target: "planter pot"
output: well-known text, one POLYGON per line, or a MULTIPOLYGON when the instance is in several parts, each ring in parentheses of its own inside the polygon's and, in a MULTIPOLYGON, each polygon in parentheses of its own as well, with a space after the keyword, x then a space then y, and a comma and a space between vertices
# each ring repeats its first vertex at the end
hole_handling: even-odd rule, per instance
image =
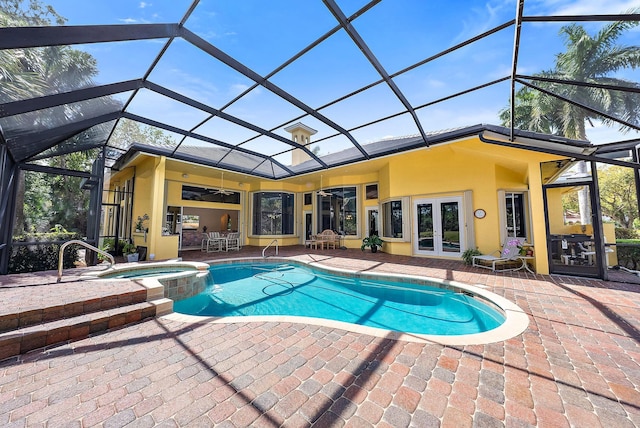
POLYGON ((127 261, 130 262, 137 262, 139 259, 139 254, 137 253, 133 253, 135 254, 128 254, 127 257, 127 261))
POLYGON ((371 251, 372 253, 376 253, 377 251, 377 247, 378 246, 375 245, 371 246, 371 251))

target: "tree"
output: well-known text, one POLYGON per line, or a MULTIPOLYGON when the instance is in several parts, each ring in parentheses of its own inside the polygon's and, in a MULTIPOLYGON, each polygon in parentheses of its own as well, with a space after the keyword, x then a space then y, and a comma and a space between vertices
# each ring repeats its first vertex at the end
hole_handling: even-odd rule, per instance
MULTIPOLYGON (((610 23, 604 27, 594 36, 589 35, 581 25, 572 24, 561 28, 560 33, 565 39, 566 52, 557 54, 555 68, 549 71, 543 71, 535 76, 557 79, 634 88, 640 88, 638 83, 610 76, 615 72, 625 68, 640 68, 640 46, 622 46, 615 44, 623 32, 637 26, 639 22, 620 21, 610 23)), ((613 121, 544 93, 524 86, 516 95, 515 122, 519 127, 533 131, 556 134, 579 140, 587 140, 586 123, 601 119, 605 124, 612 125, 613 121)), ((538 83, 541 88, 628 121, 637 122, 640 117, 640 105, 637 97, 634 93, 618 91, 611 89, 542 82, 538 83)), ((510 109, 507 107, 500 112, 500 118, 504 126, 510 124, 510 109)), ((628 128, 621 126, 623 130, 628 128)))
POLYGON ((611 218, 619 225, 625 228, 632 228, 635 219, 639 217, 635 187, 634 171, 629 168, 625 168, 617 166, 609 166, 600 170, 598 176, 599 180, 601 205, 603 214, 611 218))
MULTIPOLYGON (((574 24, 561 27, 560 33, 564 38, 566 52, 557 54, 555 69, 536 74, 540 77, 624 87, 640 88, 638 83, 611 76, 615 72, 625 68, 640 68, 640 46, 621 46, 616 44, 619 37, 626 31, 638 25, 640 22, 620 21, 607 24, 594 36, 589 35, 582 26, 574 24)), ((592 124, 592 120, 599 120, 608 125, 614 125, 613 121, 540 91, 525 87, 517 91, 514 122, 517 127, 533 131, 555 134, 578 140, 587 140, 586 123, 592 124)), ((542 82, 538 86, 550 92, 591 107, 615 117, 637 123, 640 116, 640 104, 635 93, 619 91, 612 89, 542 82)), ((590 223, 587 191, 581 190, 579 197, 582 224, 590 223)), ((500 118, 504 126, 510 124, 510 109, 507 107, 500 112, 500 118)), ((586 172, 585 162, 580 162, 578 166, 579 172, 586 172)), ((621 125, 621 130, 628 130, 626 126, 621 125)), ((640 9, 629 11, 634 14, 640 9)))
MULTIPOLYGON (((41 49, 16 49, 14 50, 0 50, 0 102, 14 101, 44 94, 46 89, 42 63, 43 58, 41 49)), ((36 0, 25 1, 21 0, 0 0, 0 26, 5 27, 32 26, 48 26, 53 20, 59 25, 65 24, 66 20, 56 13, 52 6, 43 6, 36 0)))
POLYGON ((176 143, 172 137, 166 134, 160 129, 124 118, 119 121, 110 139, 110 145, 127 151, 131 145, 135 143, 146 144, 157 147, 169 148, 171 149, 175 147, 176 143))
MULTIPOLYGON (((94 84, 92 79, 97 73, 97 61, 89 54, 67 46, 52 46, 39 48, 17 49, 0 51, 0 103, 27 99, 58 92, 63 92, 94 84)), ((16 207, 14 232, 31 231, 47 231, 57 223, 86 234, 86 208, 88 204, 88 193, 80 188, 80 179, 74 177, 31 173, 26 177, 21 171, 18 178, 18 196, 16 207)), ((15 130, 29 130, 34 133, 39 129, 51 129, 87 115, 91 108, 96 109, 96 102, 102 105, 112 105, 116 100, 102 99, 81 102, 6 118, 3 124, 5 135, 10 135, 15 130)), ((52 7, 43 5, 37 0, 0 0, 0 26, 46 26, 55 23, 62 26, 66 21, 52 7)), ((74 138, 62 143, 68 153, 70 147, 77 146, 77 151, 57 157, 43 158, 37 163, 62 168, 88 170, 92 160, 88 158, 88 153, 82 151, 82 144, 74 143, 74 138)), ((48 155, 55 156, 54 149, 48 155)))

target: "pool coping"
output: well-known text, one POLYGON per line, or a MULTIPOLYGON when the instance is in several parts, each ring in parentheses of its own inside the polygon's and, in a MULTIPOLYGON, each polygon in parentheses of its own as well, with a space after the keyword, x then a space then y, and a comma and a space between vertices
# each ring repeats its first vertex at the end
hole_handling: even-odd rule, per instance
POLYGON ((129 277, 123 278, 113 277, 109 277, 109 275, 120 273, 133 272, 137 270, 146 270, 158 267, 169 268, 191 268, 182 272, 172 272, 152 277, 154 278, 163 278, 169 276, 181 275, 185 273, 191 273, 204 271, 209 268, 210 263, 187 261, 169 260, 165 261, 144 263, 130 263, 118 265, 113 265, 107 269, 97 272, 86 273, 81 277, 84 279, 102 279, 117 280, 121 279, 128 280, 134 279, 138 280, 143 278, 133 278, 129 277))
POLYGON ((223 323, 280 322, 301 323, 339 329, 379 337, 411 342, 430 343, 435 343, 443 345, 480 345, 508 340, 524 332, 529 324, 529 316, 519 306, 507 299, 485 289, 484 286, 467 284, 461 282, 416 275, 363 272, 352 270, 330 267, 317 261, 306 261, 295 258, 279 257, 260 258, 255 256, 248 258, 228 258, 211 261, 209 265, 214 266, 218 264, 254 262, 267 263, 295 263, 321 269, 333 273, 352 276, 407 280, 413 284, 432 283, 447 289, 470 293, 474 297, 478 296, 485 303, 493 306, 504 314, 506 320, 499 326, 486 332, 451 336, 408 333, 319 318, 285 315, 211 317, 180 314, 175 312, 162 316, 163 319, 186 323, 223 323))

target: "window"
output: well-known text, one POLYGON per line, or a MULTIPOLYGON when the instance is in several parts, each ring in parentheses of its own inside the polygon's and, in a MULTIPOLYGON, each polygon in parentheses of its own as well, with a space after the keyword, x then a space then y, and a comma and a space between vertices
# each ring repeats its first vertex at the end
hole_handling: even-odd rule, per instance
POLYGON ((196 187, 194 186, 182 185, 182 199, 185 200, 198 201, 213 202, 233 204, 240 204, 240 193, 226 190, 222 191, 215 189, 196 187))
POLYGON ((304 205, 311 205, 312 203, 312 193, 304 193, 304 205))
POLYGON ((501 211, 500 215, 501 227, 501 231, 503 232, 502 241, 508 237, 523 238, 530 243, 530 233, 528 192, 516 192, 500 191, 501 211))
POLYGON ((289 193, 275 192, 258 192, 253 194, 253 235, 288 235, 294 233, 294 195, 289 193))
POLYGON ((356 187, 342 187, 338 188, 324 189, 325 195, 317 194, 318 207, 317 228, 318 232, 329 229, 341 234, 353 236, 357 235, 357 192, 356 187))
POLYGON ((190 215, 184 214, 181 219, 182 229, 185 230, 198 230, 200 226, 200 217, 197 215, 190 215))
POLYGON ((383 222, 383 237, 392 238, 403 238, 403 205, 401 200, 384 202, 382 205, 383 222))
POLYGON ((369 184, 371 185, 366 185, 365 190, 365 198, 368 200, 373 199, 377 199, 378 197, 378 185, 376 184, 369 184))

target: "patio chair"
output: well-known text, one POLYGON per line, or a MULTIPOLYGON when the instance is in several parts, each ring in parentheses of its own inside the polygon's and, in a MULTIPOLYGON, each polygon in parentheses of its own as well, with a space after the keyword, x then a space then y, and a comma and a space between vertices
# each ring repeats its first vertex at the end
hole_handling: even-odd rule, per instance
POLYGON ((222 251, 224 243, 224 238, 221 237, 219 232, 210 232, 208 236, 209 236, 208 240, 207 241, 207 247, 206 245, 207 252, 222 251))
POLYGON ((237 250, 238 252, 241 248, 240 239, 240 234, 237 232, 232 232, 227 235, 226 242, 226 251, 233 250, 237 250))
POLYGON ((201 247, 201 251, 207 251, 208 249, 208 242, 210 238, 209 234, 205 233, 203 233, 202 236, 201 247))
MULTIPOLYGON (((594 258, 596 254, 596 250, 591 247, 590 242, 584 242, 586 243, 579 242, 578 245, 580 252, 580 256, 583 260, 583 264, 585 263, 589 265, 594 265, 594 258)), ((609 265, 609 253, 613 253, 611 252, 615 251, 608 246, 605 246, 605 252, 606 262, 607 268, 609 265)), ((608 243, 605 236, 604 241, 605 245, 608 243)))
POLYGON ((521 269, 525 266, 525 262, 520 259, 519 246, 523 245, 523 239, 519 238, 508 237, 503 245, 502 250, 495 250, 492 254, 475 256, 472 257, 472 266, 493 270, 491 271, 508 271, 521 269), (500 266, 504 266, 504 268, 500 268, 500 266))

